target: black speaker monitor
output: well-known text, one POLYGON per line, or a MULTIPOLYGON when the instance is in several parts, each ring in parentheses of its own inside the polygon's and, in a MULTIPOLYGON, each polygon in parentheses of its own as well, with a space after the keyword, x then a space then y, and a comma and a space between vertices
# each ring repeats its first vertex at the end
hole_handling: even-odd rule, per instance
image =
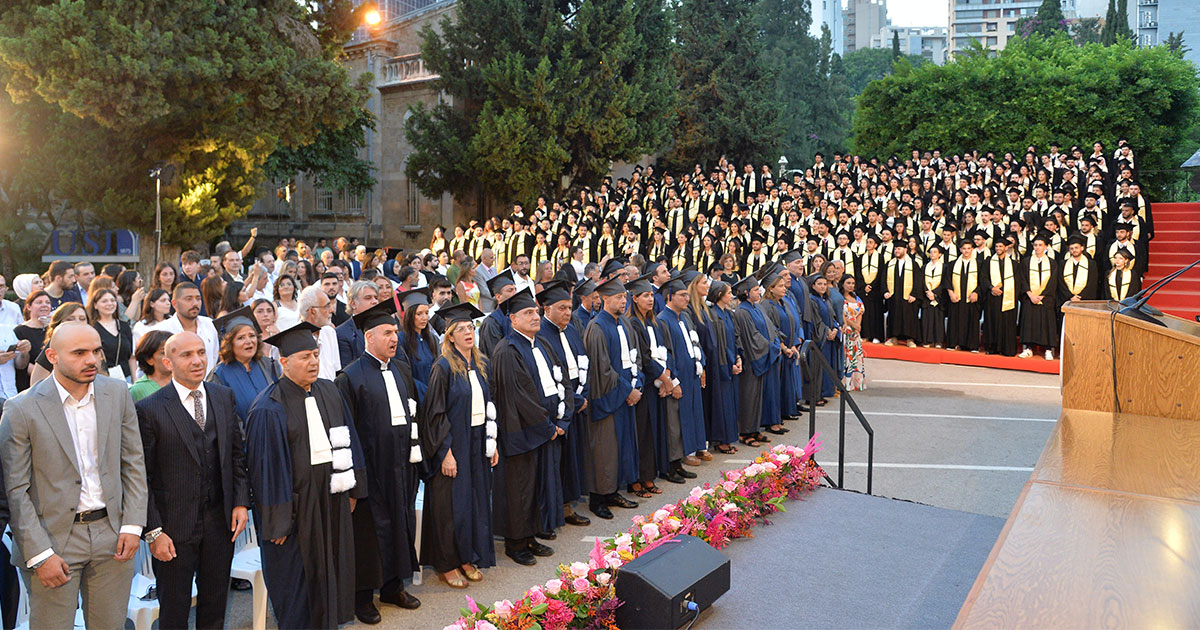
POLYGON ((730 561, 725 555, 696 537, 683 535, 669 541, 633 560, 621 568, 616 583, 616 597, 624 603, 616 612, 617 625, 624 630, 657 630, 678 628, 691 620, 728 590, 730 585, 730 561))

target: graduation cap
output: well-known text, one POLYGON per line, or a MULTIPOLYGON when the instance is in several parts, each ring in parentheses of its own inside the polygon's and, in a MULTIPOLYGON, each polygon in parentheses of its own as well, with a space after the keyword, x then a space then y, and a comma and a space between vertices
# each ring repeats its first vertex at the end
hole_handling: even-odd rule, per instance
POLYGON ((941 254, 945 256, 945 250, 940 244, 936 244, 929 248, 930 253, 936 251, 941 254))
POLYGON ((364 332, 381 325, 389 324, 396 325, 397 321, 395 317, 396 309, 394 300, 383 300, 374 306, 364 311, 353 316, 353 320, 356 327, 364 332))
POLYGON ((596 286, 594 282, 588 278, 584 278, 574 285, 574 294, 578 297, 585 297, 592 294, 596 290, 596 286))
POLYGON ((249 306, 244 306, 221 317, 214 319, 213 323, 219 333, 223 336, 238 325, 244 324, 252 326, 257 333, 261 335, 261 329, 253 315, 253 309, 249 306))
POLYGON ((562 301, 571 299, 571 284, 564 280, 554 280, 543 285, 543 290, 536 295, 536 299, 541 305, 546 306, 562 301))
POLYGON ((1134 256, 1132 252, 1126 247, 1120 247, 1114 252, 1114 256, 1121 253, 1127 260, 1133 260, 1134 256))
POLYGON ((508 286, 515 286, 515 281, 510 267, 487 281, 488 289, 492 296, 497 296, 502 289, 508 286))
POLYGON ((734 294, 740 298, 745 296, 753 289, 759 286, 759 281, 752 275, 750 275, 731 286, 734 294))
POLYGON ((942 229, 943 232, 949 231, 950 232, 958 232, 958 225, 952 222, 947 222, 942 229))
POLYGON ((484 313, 469 302, 465 302, 439 309, 438 314, 444 321, 447 327, 454 323, 462 321, 471 321, 484 316, 484 313))
POLYGON ((537 308, 538 304, 531 287, 526 287, 516 293, 501 305, 502 311, 507 315, 511 315, 527 308, 537 308))
POLYGON ((688 267, 673 274, 672 277, 673 280, 679 280, 686 285, 690 285, 693 280, 701 274, 692 267, 688 267))
POLYGON ((295 325, 264 340, 264 343, 270 344, 278 349, 281 357, 288 357, 300 352, 315 350, 318 346, 315 334, 320 332, 320 328, 306 321, 301 321, 295 325))
MULTIPOLYGON (((793 249, 786 252, 781 256, 781 260, 786 264, 803 259, 804 253, 802 249, 796 248, 798 249, 793 249)), ((869 239, 874 236, 874 234, 868 236, 869 239)), ((878 241, 877 236, 876 239, 878 241)))
POLYGON ((1097 223, 1097 218, 1095 214, 1090 212, 1086 212, 1079 219, 1080 223, 1086 221, 1094 225, 1097 223))
POLYGON ((430 304, 431 290, 427 285, 426 287, 414 289, 401 293, 397 296, 402 306, 405 308, 422 305, 426 305, 430 304))
MULTIPOLYGON (((877 246, 882 244, 882 238, 878 235, 874 233, 866 234, 866 240, 875 242, 877 246)), ((789 260, 784 262, 790 262, 789 260)))
POLYGON ((601 277, 608 277, 616 273, 621 272, 624 268, 624 263, 616 258, 611 259, 605 264, 601 273, 601 277))
POLYGON ((1114 227, 1114 231, 1119 231, 1123 230, 1128 231, 1133 231, 1133 225, 1127 222, 1117 222, 1114 227))
POLYGON ((765 243, 767 240, 767 235, 760 230, 755 230, 752 235, 751 242, 756 242, 765 243))
POLYGON ((605 297, 618 295, 626 292, 626 290, 619 278, 614 277, 603 282, 596 287, 595 291, 605 297))
POLYGON ((648 292, 653 292, 654 288, 651 279, 654 273, 648 273, 637 278, 625 285, 626 290, 633 295, 637 295, 648 292))
POLYGON ((1067 245, 1077 244, 1086 247, 1087 239, 1083 235, 1079 233, 1075 233, 1070 236, 1067 241, 1067 245))

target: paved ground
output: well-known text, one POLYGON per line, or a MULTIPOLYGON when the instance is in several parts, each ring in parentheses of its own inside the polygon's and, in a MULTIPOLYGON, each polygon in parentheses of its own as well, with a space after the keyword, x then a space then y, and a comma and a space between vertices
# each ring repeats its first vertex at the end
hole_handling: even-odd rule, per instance
MULTIPOLYGON (((1061 405, 1058 376, 965 367, 920 364, 869 359, 867 390, 854 396, 875 430, 874 494, 970 512, 1006 518, 1050 434, 1061 405)), ((665 492, 636 510, 616 510, 613 522, 594 519, 591 527, 567 527, 552 544, 557 554, 533 567, 520 567, 504 557, 498 544, 499 566, 485 571, 485 580, 462 591, 447 588, 426 569, 424 584, 409 589, 424 602, 416 612, 383 605, 381 628, 440 628, 453 621, 467 594, 484 603, 518 596, 530 585, 553 578, 555 563, 585 559, 595 536, 610 536, 629 525, 629 518, 682 498, 693 484, 679 486, 663 482, 665 492)), ((866 438, 856 421, 847 417, 845 485, 849 489, 865 490, 866 438)), ((818 429, 825 440, 825 451, 817 458, 836 480, 838 417, 835 403, 818 413, 818 429)), ((719 471, 749 462, 745 446, 737 455, 719 457, 698 470, 700 483, 715 478, 719 471)), ((250 593, 232 593, 229 628, 251 627, 250 593)), ((807 436, 807 418, 790 424, 789 443, 803 443, 807 436)))

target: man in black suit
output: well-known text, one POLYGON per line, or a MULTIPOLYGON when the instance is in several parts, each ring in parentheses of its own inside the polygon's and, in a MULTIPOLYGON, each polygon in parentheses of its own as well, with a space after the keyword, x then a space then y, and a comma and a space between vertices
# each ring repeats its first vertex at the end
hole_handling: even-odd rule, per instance
POLYGON ((204 383, 207 361, 203 340, 192 332, 178 332, 165 345, 165 361, 172 366, 172 383, 136 404, 150 490, 145 538, 153 555, 161 613, 160 628, 188 628, 192 580, 197 584, 196 628, 223 628, 234 542, 245 527, 248 519, 249 489, 241 431, 236 413, 232 390, 216 383, 204 383))

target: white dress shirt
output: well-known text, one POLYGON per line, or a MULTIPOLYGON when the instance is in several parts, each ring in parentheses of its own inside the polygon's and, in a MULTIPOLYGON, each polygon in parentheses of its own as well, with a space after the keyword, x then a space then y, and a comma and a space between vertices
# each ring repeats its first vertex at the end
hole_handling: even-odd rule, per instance
POLYGON ((0 325, 9 325, 14 327, 23 323, 24 319, 22 315, 21 310, 15 303, 7 300, 0 299, 0 325))
MULTIPOLYGON (((95 406, 94 384, 89 384, 87 391, 82 400, 76 400, 62 385, 55 374, 50 377, 57 389, 72 438, 81 477, 81 487, 79 500, 77 506, 77 513, 105 508, 102 484, 99 471, 98 421, 95 406)), ((42 551, 28 560, 27 567, 32 568, 54 554, 53 548, 42 551)), ((120 534, 130 534, 140 538, 143 527, 135 525, 121 525, 120 534)))
MULTIPOLYGON (((183 406, 189 417, 195 418, 195 403, 191 397, 192 390, 190 390, 176 380, 172 379, 172 383, 183 406)), ((203 383, 198 387, 202 417, 207 418, 207 401, 206 392, 203 383)))
POLYGON ((319 354, 319 378, 331 380, 335 379, 337 374, 342 368, 339 351, 336 330, 332 325, 324 325, 318 334, 319 354))
MULTIPOLYGON (((14 358, 0 365, 0 398, 10 399, 18 395, 15 379, 16 370, 15 365, 16 358, 14 354, 14 358)), ((0 352, 4 352, 11 346, 18 343, 18 339, 13 331, 14 326, 0 321, 0 352)))

